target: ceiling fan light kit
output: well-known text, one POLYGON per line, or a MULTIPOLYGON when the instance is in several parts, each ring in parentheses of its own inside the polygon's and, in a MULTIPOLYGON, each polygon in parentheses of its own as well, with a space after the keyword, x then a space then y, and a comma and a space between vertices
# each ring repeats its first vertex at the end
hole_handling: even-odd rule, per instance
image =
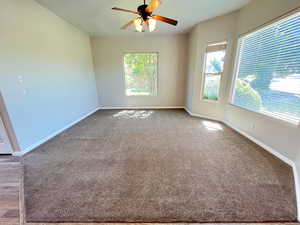
POLYGON ((137 32, 143 32, 143 19, 139 17, 135 19, 134 22, 135 28, 137 32))
POLYGON ((148 21, 148 23, 149 31, 152 32, 156 30, 156 20, 152 18, 151 17, 148 21))
POLYGON ((134 25, 137 32, 145 32, 146 28, 148 27, 149 32, 152 32, 156 30, 156 28, 157 20, 172 25, 176 26, 178 23, 178 21, 172 19, 157 15, 153 15, 153 13, 161 4, 161 0, 151 0, 150 4, 148 5, 146 4, 146 0, 144 0, 144 4, 139 6, 136 11, 119 8, 115 7, 111 9, 130 13, 138 15, 138 16, 127 24, 122 27, 121 28, 121 29, 125 29, 132 25, 134 25))

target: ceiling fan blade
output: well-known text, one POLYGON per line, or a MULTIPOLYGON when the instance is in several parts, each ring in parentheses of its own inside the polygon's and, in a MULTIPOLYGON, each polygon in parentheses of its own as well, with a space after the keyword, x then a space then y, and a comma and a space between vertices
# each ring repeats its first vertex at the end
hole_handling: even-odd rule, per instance
POLYGON ((121 27, 121 29, 126 29, 130 26, 133 25, 136 19, 133 20, 121 27))
POLYGON ((161 21, 175 26, 178 24, 178 21, 172 19, 157 15, 153 15, 152 17, 153 19, 161 21))
POLYGON ((146 12, 151 13, 155 11, 153 10, 155 10, 161 5, 161 1, 159 0, 152 0, 146 9, 146 12))
POLYGON ((115 10, 125 12, 131 13, 139 15, 140 14, 136 11, 124 9, 115 7, 113 7, 112 10, 115 10))

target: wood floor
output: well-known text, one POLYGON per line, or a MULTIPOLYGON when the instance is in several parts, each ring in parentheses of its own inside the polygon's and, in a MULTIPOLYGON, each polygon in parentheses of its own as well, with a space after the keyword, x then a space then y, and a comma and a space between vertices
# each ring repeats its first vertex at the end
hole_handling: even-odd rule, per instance
MULTIPOLYGON (((23 219, 24 217, 23 194, 22 177, 23 173, 21 164, 18 159, 18 158, 6 156, 0 156, 0 225, 101 225, 105 225, 100 223, 25 223, 23 219)), ((109 224, 112 225, 122 225, 120 224, 109 224)), ((288 225, 294 223, 285 223, 288 225)), ((178 225, 184 225, 183 223, 181 224, 175 224, 178 225)), ((155 224, 147 224, 150 225, 157 225, 155 224)), ((134 225, 140 225, 135 223, 134 225)), ((242 225, 240 224, 234 224, 237 225, 242 225)), ((258 225, 262 225, 262 224, 255 224, 258 225)), ((277 225, 273 223, 272 225, 277 225)), ((129 223, 125 225, 130 225, 129 223)), ((142 225, 147 225, 146 223, 142 225)))
POLYGON ((1 156, 0 159, 0 217, 0 225, 20 225, 20 200, 19 202, 20 197, 19 193, 21 177, 21 165, 18 159, 12 157, 6 156, 1 156))

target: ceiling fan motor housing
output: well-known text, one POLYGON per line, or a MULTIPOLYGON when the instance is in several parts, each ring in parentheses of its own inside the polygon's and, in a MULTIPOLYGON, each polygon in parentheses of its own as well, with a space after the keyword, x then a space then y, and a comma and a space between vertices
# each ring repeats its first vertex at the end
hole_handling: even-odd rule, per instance
POLYGON ((149 16, 151 16, 151 13, 148 13, 146 10, 146 8, 149 6, 145 4, 142 5, 140 5, 137 9, 137 10, 142 18, 143 18, 144 21, 147 21, 149 16))
POLYGON ((146 0, 144 0, 144 4, 140 5, 137 9, 137 11, 129 10, 116 7, 111 8, 114 10, 125 12, 137 15, 139 16, 132 20, 128 23, 124 25, 121 29, 125 29, 132 25, 135 25, 136 30, 140 32, 142 32, 144 26, 148 26, 150 32, 154 31, 156 27, 156 21, 160 21, 168 24, 176 26, 178 22, 176 20, 165 17, 158 15, 153 15, 153 13, 161 4, 161 0, 151 0, 148 6, 148 4, 146 4, 146 0))

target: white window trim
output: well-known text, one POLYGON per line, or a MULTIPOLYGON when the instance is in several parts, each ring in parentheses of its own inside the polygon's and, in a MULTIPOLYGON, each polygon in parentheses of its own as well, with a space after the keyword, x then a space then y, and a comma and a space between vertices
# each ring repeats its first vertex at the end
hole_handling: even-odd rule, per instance
POLYGON ((245 108, 237 105, 233 103, 234 99, 236 85, 236 81, 238 77, 238 73, 240 66, 241 48, 243 45, 239 43, 241 43, 243 38, 248 36, 260 30, 268 27, 296 14, 300 12, 300 8, 297 8, 264 24, 252 30, 240 35, 238 39, 237 43, 234 66, 232 83, 231 85, 229 99, 228 103, 232 106, 251 112, 256 113, 256 114, 265 116, 278 122, 281 122, 287 125, 291 125, 294 127, 300 127, 300 119, 298 120, 294 120, 277 116, 270 112, 264 111, 266 112, 260 112, 245 108))
POLYGON ((128 51, 129 52, 123 52, 122 58, 123 68, 123 77, 122 75, 123 81, 123 85, 124 93, 125 97, 132 98, 149 98, 158 97, 159 91, 159 56, 159 52, 157 51, 136 51, 132 52, 128 51), (157 54, 157 72, 156 87, 156 91, 155 95, 127 95, 126 82, 125 64, 125 55, 127 55, 128 54, 157 54))
POLYGON ((278 122, 291 127, 296 128, 300 127, 300 123, 296 121, 292 120, 289 120, 284 118, 280 118, 275 116, 271 113, 265 112, 259 112, 249 109, 243 107, 230 103, 229 104, 230 106, 253 113, 258 115, 261 116, 265 117, 267 119, 271 120, 275 122, 278 122))
POLYGON ((206 71, 207 59, 207 53, 205 48, 204 58, 203 56, 204 59, 202 71, 201 85, 200 100, 204 102, 214 103, 218 103, 219 101, 219 97, 218 95, 218 99, 216 100, 205 99, 204 96, 205 80, 206 76, 205 69, 206 71))
POLYGON ((237 42, 236 45, 237 46, 236 49, 234 65, 233 73, 233 77, 231 82, 229 99, 228 103, 234 105, 234 106, 236 105, 232 104, 233 100, 234 100, 236 84, 238 73, 240 66, 240 59, 241 47, 242 45, 240 44, 241 40, 242 37, 240 37, 237 42))
POLYGON ((215 103, 215 104, 220 102, 220 99, 221 95, 220 95, 222 87, 222 82, 224 74, 225 69, 225 65, 227 57, 228 43, 227 39, 223 41, 213 42, 208 42, 206 45, 204 52, 204 58, 202 71, 201 86, 200 95, 200 99, 202 102, 215 103), (205 82, 206 74, 207 56, 207 52, 206 50, 208 46, 219 45, 223 45, 226 44, 227 46, 227 48, 225 50, 225 54, 224 63, 223 72, 220 73, 221 77, 220 81, 220 85, 218 95, 218 100, 204 99, 204 94, 205 82))

